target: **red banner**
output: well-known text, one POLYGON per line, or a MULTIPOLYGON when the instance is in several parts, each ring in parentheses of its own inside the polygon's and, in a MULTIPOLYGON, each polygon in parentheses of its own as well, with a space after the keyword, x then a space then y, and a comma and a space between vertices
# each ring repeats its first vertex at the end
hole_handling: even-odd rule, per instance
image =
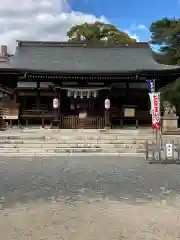
POLYGON ((148 94, 150 95, 151 106, 152 122, 152 129, 155 130, 160 130, 161 125, 160 118, 161 117, 160 114, 160 93, 152 93, 148 94))

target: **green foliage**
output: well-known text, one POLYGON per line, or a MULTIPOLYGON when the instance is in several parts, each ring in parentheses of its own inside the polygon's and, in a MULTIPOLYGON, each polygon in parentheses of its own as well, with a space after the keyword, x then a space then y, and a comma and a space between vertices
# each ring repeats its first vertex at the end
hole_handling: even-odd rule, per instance
POLYGON ((83 41, 95 43, 103 42, 112 43, 118 42, 121 43, 131 43, 136 42, 136 40, 132 38, 126 33, 121 31, 114 26, 110 24, 106 24, 101 22, 97 22, 90 24, 91 23, 86 23, 79 25, 74 26, 68 31, 67 35, 70 41, 76 42, 83 41))
POLYGON ((160 47, 161 52, 165 54, 165 55, 169 60, 168 59, 169 64, 180 64, 180 19, 176 19, 174 18, 172 19, 164 18, 162 19, 152 23, 150 29, 151 35, 151 39, 152 39, 151 43, 154 44, 161 46, 161 49, 160 47))
POLYGON ((154 57, 155 61, 161 64, 170 65, 176 65, 176 61, 173 59, 172 58, 169 53, 157 53, 152 51, 153 59, 154 57))
POLYGON ((161 102, 165 101, 169 101, 171 103, 176 106, 178 114, 180 114, 180 78, 177 78, 179 79, 175 79, 177 80, 169 84, 163 88, 161 90, 162 94, 161 99, 162 101, 161 102))
MULTIPOLYGON (((150 28, 151 36, 152 40, 151 43, 154 44, 158 45, 162 48, 160 48, 161 54, 154 54, 154 57, 157 62, 164 64, 179 65, 180 63, 180 19, 176 19, 174 18, 172 19, 164 18, 162 19, 157 21, 153 23, 152 24, 150 28)), ((162 92, 162 97, 161 95, 162 100, 161 102, 165 101, 169 101, 171 103, 176 106, 177 112, 179 115, 180 113, 180 78, 177 79, 177 80, 169 84, 161 90, 162 92)))

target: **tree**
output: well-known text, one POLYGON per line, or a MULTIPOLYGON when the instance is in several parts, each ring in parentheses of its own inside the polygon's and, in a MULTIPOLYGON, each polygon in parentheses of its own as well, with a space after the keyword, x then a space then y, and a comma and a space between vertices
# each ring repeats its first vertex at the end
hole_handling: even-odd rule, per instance
POLYGON ((174 105, 177 109, 177 113, 180 114, 180 78, 177 79, 171 83, 169 83, 169 84, 165 86, 160 90, 162 94, 161 95, 161 102, 167 101, 174 105))
MULTIPOLYGON (((151 43, 154 44, 158 45, 160 48, 160 54, 155 54, 154 52, 154 56, 155 60, 163 64, 180 65, 180 19, 172 19, 164 18, 162 19, 157 21, 153 23, 152 24, 150 28, 151 36, 152 40, 151 43)), ((161 89, 162 95, 161 94, 162 100, 163 101, 167 101, 176 106, 177 110, 177 113, 180 114, 180 78, 177 79, 177 80, 170 83, 166 86, 161 89)))
POLYGON ((150 28, 151 36, 151 43, 160 46, 160 50, 166 63, 169 64, 180 64, 180 19, 172 19, 164 18, 162 19, 152 23, 150 28))
POLYGON ((137 42, 134 38, 132 38, 126 33, 122 31, 121 31, 114 26, 110 24, 106 24, 101 22, 97 22, 93 23, 86 23, 79 25, 74 26, 68 31, 67 35, 70 41, 76 42, 83 41, 95 43, 106 42, 113 43, 117 42, 122 43, 127 43, 125 44, 137 42))

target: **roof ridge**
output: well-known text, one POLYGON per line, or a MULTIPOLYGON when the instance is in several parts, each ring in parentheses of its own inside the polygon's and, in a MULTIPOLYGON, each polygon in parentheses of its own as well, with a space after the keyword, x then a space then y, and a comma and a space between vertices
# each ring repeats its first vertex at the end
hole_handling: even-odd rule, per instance
POLYGON ((96 43, 82 42, 72 42, 50 41, 27 41, 17 40, 17 46, 20 47, 74 47, 93 48, 125 48, 146 48, 148 47, 149 49, 149 43, 147 42, 138 42, 126 44, 119 43, 107 44, 96 43))

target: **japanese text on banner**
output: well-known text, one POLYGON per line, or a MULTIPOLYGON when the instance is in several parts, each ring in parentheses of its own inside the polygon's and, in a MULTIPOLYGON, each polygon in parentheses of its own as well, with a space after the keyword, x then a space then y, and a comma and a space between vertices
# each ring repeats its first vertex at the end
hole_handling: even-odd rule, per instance
POLYGON ((152 99, 151 103, 152 107, 151 105, 152 121, 152 129, 157 130, 161 129, 160 128, 160 93, 151 93, 151 101, 152 99))

